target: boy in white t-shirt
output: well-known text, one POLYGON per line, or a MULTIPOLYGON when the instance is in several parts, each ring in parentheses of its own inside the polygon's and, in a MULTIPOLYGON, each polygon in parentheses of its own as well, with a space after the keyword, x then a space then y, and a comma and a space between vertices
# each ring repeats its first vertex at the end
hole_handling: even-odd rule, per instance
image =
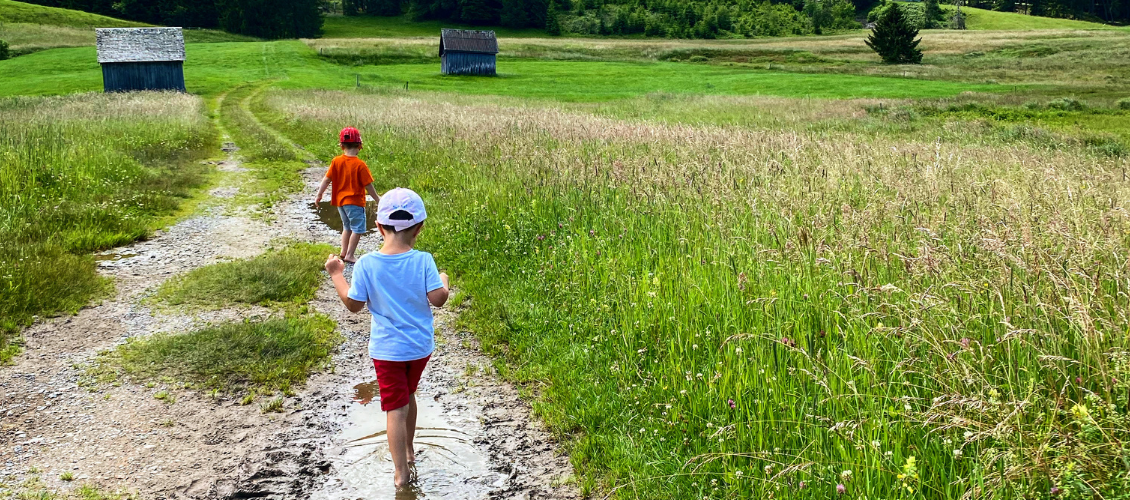
POLYGON ((410 480, 408 465, 415 461, 413 442, 416 427, 417 409, 415 394, 423 371, 434 348, 433 316, 429 306, 441 307, 448 299, 449 284, 447 274, 439 272, 431 254, 415 250, 414 246, 427 216, 422 199, 410 189, 395 188, 379 198, 377 220, 384 242, 379 252, 366 254, 358 260, 353 270, 352 287, 343 276, 344 264, 337 256, 331 255, 325 265, 341 300, 351 312, 359 312, 367 306, 372 317, 369 353, 374 363, 380 391, 382 411, 387 412, 387 435, 395 470, 394 482, 397 488, 405 486, 410 480))

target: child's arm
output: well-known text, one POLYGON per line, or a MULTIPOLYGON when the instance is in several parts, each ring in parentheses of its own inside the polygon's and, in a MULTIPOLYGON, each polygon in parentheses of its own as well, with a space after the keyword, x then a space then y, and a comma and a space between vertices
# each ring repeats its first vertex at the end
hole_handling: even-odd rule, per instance
POLYGON ((322 180, 317 193, 315 201, 315 205, 320 204, 324 194, 329 185, 330 185, 331 181, 330 177, 326 176, 322 180))
POLYGON ((330 274, 332 281, 340 299, 349 311, 355 313, 362 311, 365 307, 365 303, 349 298, 348 295, 350 287, 343 274, 344 268, 344 263, 335 255, 330 255, 325 265, 326 271, 330 274))
POLYGON ((364 187, 371 198, 378 202, 380 201, 380 197, 371 182, 364 187))
POLYGON ((443 286, 427 293, 427 298, 432 305, 436 307, 441 307, 445 304, 449 297, 449 279, 446 273, 440 273, 440 278, 443 284, 443 286))

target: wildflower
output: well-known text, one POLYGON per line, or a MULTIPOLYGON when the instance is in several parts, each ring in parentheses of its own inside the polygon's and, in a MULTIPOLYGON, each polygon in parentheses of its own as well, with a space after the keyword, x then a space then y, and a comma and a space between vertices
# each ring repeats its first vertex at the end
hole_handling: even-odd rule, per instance
POLYGON ((797 344, 796 343, 796 342, 788 337, 782 337, 780 341, 784 346, 795 348, 797 344))
POLYGON ((1061 492, 1060 488, 1056 487, 1051 487, 1049 494, 1053 496, 1057 496, 1061 494, 1061 492))
POLYGON ((836 492, 838 495, 842 495, 846 493, 846 487, 842 483, 836 485, 836 492))
POLYGON ((841 473, 841 477, 844 482, 850 482, 852 475, 852 471, 850 470, 845 470, 841 473))
POLYGON ((684 394, 685 395, 687 391, 686 390, 682 390, 681 389, 680 394, 684 394))
POLYGON ((798 484, 798 489, 804 489, 807 487, 807 483, 804 481, 800 481, 798 484))
POLYGON ((698 345, 697 344, 693 344, 692 347, 693 350, 697 350, 698 349, 698 345))
POLYGON ((963 435, 964 439, 967 441, 971 440, 972 436, 973 438, 973 433, 970 431, 965 431, 963 435))
POLYGON ((545 238, 545 236, 540 234, 536 236, 536 239, 539 241, 543 241, 545 238))
POLYGON ((742 353, 742 349, 740 347, 736 347, 735 350, 735 354, 740 354, 742 353))
POLYGON ((955 459, 959 459, 963 456, 963 451, 960 449, 955 449, 954 448, 953 453, 955 459))
POLYGON ((728 399, 727 402, 729 406, 731 409, 735 409, 736 407, 736 405, 733 399, 728 399))
POLYGON ((879 448, 881 445, 880 441, 876 440, 872 440, 874 441, 871 441, 871 445, 875 448, 879 448))
POLYGON ((773 466, 771 465, 766 465, 764 468, 764 472, 767 476, 771 475, 773 470, 773 466))
POLYGON ((966 337, 963 337, 960 341, 962 347, 968 349, 970 345, 970 339, 966 337))
POLYGON ((644 433, 645 431, 645 429, 641 427, 639 430, 640 433, 644 433))

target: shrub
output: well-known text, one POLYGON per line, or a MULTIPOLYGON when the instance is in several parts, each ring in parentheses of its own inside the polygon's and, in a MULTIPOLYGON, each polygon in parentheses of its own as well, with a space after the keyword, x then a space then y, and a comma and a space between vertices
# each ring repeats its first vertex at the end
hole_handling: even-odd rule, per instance
POLYGON ((5 60, 10 58, 11 54, 10 50, 9 45, 6 41, 0 39, 0 60, 5 60))
POLYGON ((1124 110, 1130 110, 1130 98, 1121 98, 1116 103, 1116 108, 1124 110))
POLYGON ((921 40, 914 39, 918 36, 918 29, 910 24, 898 4, 892 3, 880 16, 871 34, 865 42, 870 48, 880 55, 884 62, 890 64, 921 63, 922 53, 918 46, 921 40))
POLYGON ((700 55, 693 55, 687 60, 690 62, 707 62, 708 58, 704 56, 700 55))
POLYGON ((1049 102, 1047 106, 1050 109, 1065 111, 1082 111, 1085 107, 1085 105, 1074 98, 1064 97, 1049 102))

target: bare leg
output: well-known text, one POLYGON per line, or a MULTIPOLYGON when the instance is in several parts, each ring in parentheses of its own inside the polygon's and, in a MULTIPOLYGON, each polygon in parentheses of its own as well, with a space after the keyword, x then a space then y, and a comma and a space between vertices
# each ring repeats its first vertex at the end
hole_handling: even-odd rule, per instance
POLYGON ((407 424, 407 447, 406 452, 407 460, 410 464, 415 462, 414 445, 414 440, 418 410, 415 393, 411 394, 408 407, 409 411, 406 424, 407 424))
POLYGON ((351 230, 347 227, 342 230, 341 247, 341 251, 340 256, 343 260, 347 258, 349 249, 349 243, 353 234, 351 230))
POLYGON ((409 483, 410 475, 407 452, 407 444, 409 439, 408 428, 408 417, 411 411, 410 407, 406 406, 387 412, 387 433, 390 450, 395 469, 394 482, 397 488, 401 488, 409 483))
POLYGON ((356 262, 355 252, 362 234, 350 232, 351 234, 348 243, 347 254, 343 256, 343 260, 350 262, 356 262))

